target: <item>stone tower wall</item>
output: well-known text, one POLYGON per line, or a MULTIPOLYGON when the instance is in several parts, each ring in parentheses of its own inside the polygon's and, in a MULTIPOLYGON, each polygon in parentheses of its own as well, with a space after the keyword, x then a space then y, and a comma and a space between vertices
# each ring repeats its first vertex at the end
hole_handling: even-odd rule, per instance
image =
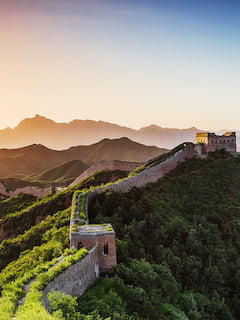
POLYGON ((234 156, 236 156, 236 136, 235 132, 227 132, 223 135, 217 135, 214 133, 210 133, 206 132, 204 133, 197 133, 196 136, 196 145, 200 144, 202 145, 201 152, 201 156, 206 156, 208 152, 213 152, 219 149, 223 149, 230 153, 234 156))
POLYGON ((93 235, 91 234, 87 235, 75 234, 75 238, 73 238, 72 245, 73 246, 77 248, 82 244, 85 248, 89 250, 96 245, 97 245, 97 251, 99 262, 99 268, 100 272, 104 272, 110 269, 117 264, 116 257, 115 233, 107 233, 105 234, 97 234, 93 235), (104 245, 107 244, 108 246, 108 254, 104 254, 104 245))

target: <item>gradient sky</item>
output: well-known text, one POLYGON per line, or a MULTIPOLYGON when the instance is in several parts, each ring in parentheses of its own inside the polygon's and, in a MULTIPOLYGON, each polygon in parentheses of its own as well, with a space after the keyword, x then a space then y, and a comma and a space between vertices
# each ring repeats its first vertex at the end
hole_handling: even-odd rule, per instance
POLYGON ((101 120, 137 128, 154 123, 160 126, 186 128, 194 125, 202 129, 213 130, 225 128, 240 129, 240 0, 204 0, 138 0, 134 1, 94 0, 0 0, 0 81, 1 85, 0 102, 1 109, 0 128, 13 127, 24 118, 33 116, 37 113, 59 122, 66 122, 75 119, 86 119, 101 120))

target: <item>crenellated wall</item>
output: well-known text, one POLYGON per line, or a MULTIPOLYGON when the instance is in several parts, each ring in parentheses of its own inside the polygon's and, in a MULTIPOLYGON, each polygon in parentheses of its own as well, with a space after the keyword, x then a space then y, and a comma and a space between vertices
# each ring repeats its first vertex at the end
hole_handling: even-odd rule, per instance
POLYGON ((225 150, 234 156, 238 155, 237 154, 236 149, 236 132, 226 132, 225 134, 221 135, 217 135, 214 133, 206 132, 196 133, 196 145, 200 144, 201 145, 200 156, 202 157, 206 157, 208 153, 209 152, 213 152, 217 150, 223 149, 225 150))

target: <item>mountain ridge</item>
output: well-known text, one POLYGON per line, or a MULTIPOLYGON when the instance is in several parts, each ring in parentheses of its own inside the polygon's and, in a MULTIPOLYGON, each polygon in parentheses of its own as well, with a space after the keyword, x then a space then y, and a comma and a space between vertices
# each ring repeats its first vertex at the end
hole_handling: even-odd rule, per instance
POLYGON ((152 157, 165 153, 168 150, 152 146, 148 146, 132 141, 124 136, 124 138, 114 139, 104 139, 94 144, 87 146, 83 145, 71 147, 62 151, 51 149, 41 144, 34 144, 24 147, 12 149, 0 149, 0 177, 6 177, 20 175, 27 175, 43 173, 45 171, 62 165, 66 162, 74 160, 79 160, 88 166, 96 164, 101 160, 118 160, 139 162, 143 162, 152 157))
POLYGON ((3 148, 17 148, 34 144, 41 144, 53 149, 62 150, 73 146, 94 144, 105 138, 115 139, 117 138, 126 137, 137 142, 147 145, 155 145, 159 147, 163 147, 169 149, 185 141, 194 142, 196 132, 203 131, 193 127, 187 129, 167 128, 160 127, 154 124, 138 129, 134 129, 124 126, 107 122, 101 120, 97 121, 93 120, 81 120, 75 119, 69 122, 64 122, 58 123, 45 117, 36 114, 35 117, 23 119, 15 128, 8 128, 0 130, 0 146, 3 148))

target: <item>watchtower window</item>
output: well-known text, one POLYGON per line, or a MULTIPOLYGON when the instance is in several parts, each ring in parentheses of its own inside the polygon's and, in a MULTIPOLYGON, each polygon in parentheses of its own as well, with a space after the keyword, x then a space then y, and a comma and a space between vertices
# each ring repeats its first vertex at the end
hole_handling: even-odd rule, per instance
POLYGON ((109 248, 107 243, 105 243, 103 249, 103 253, 104 255, 108 255, 109 253, 109 248))

